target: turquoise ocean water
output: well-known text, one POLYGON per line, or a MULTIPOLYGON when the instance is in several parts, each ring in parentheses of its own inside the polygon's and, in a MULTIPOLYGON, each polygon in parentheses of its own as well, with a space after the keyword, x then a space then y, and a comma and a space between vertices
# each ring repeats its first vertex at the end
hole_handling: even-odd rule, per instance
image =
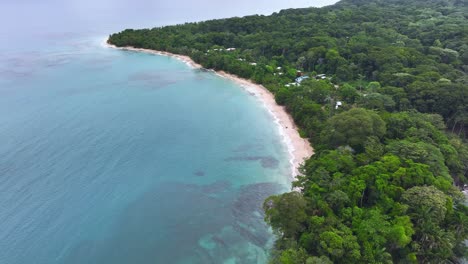
POLYGON ((264 263, 273 237, 263 220, 261 205, 265 197, 288 189, 290 169, 288 153, 272 117, 257 99, 234 83, 207 71, 193 69, 173 58, 109 49, 102 45, 102 38, 84 38, 71 40, 62 45, 48 45, 36 52, 1 51, 0 59, 0 264, 103 263, 264 263))

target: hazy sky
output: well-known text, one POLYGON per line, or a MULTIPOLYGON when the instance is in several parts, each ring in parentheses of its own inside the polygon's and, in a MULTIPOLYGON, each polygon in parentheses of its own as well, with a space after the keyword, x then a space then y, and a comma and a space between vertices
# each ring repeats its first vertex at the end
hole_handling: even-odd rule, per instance
POLYGON ((86 29, 92 31, 114 30, 129 27, 145 27, 210 19, 255 14, 267 14, 287 8, 291 8, 329 5, 338 1, 334 0, 231 0, 227 1, 219 0, 200 0, 196 1, 190 0, 0 0, 0 22, 3 26, 0 31, 4 33, 20 30, 56 31, 58 32, 80 30, 86 29))

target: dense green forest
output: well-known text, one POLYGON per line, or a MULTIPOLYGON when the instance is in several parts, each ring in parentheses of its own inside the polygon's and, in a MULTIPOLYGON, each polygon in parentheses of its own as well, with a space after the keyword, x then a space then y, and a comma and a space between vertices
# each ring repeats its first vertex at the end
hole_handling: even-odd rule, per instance
POLYGON ((274 93, 278 104, 284 105, 299 126, 301 135, 310 139, 317 153, 304 164, 292 192, 268 198, 264 204, 265 218, 278 236, 271 263, 457 263, 468 251, 464 242, 468 237, 468 211, 459 187, 468 182, 468 145, 466 141, 468 122, 468 2, 464 0, 344 0, 329 7, 282 10, 269 16, 250 16, 139 30, 126 30, 110 36, 109 42, 118 46, 131 46, 188 55, 206 68, 226 71, 263 85, 274 93), (294 79, 302 75, 310 76, 298 84, 294 79))

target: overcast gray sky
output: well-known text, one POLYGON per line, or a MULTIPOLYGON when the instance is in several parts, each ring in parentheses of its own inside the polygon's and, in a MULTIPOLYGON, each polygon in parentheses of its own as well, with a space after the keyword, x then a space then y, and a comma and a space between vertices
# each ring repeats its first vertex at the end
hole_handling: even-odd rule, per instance
POLYGON ((219 0, 200 0, 196 1, 188 0, 0 0, 0 22, 3 26, 0 30, 9 32, 28 29, 54 31, 72 31, 85 28, 96 31, 132 27, 144 27, 204 20, 208 19, 255 14, 270 14, 281 9, 313 6, 317 7, 332 4, 337 0, 231 0, 227 1, 219 0))

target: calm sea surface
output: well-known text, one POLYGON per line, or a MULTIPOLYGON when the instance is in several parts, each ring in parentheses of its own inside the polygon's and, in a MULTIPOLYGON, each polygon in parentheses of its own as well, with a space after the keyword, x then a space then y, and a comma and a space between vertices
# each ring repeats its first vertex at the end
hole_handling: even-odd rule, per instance
POLYGON ((261 206, 265 197, 288 189, 290 171, 287 151, 272 117, 254 97, 237 85, 210 72, 192 69, 182 62, 172 58, 110 49, 102 45, 104 37, 92 38, 59 35, 48 39, 54 44, 44 44, 34 51, 4 49, 0 55, 0 263, 11 264, 38 263, 42 264, 67 263, 264 263, 273 237, 263 221, 261 206))

